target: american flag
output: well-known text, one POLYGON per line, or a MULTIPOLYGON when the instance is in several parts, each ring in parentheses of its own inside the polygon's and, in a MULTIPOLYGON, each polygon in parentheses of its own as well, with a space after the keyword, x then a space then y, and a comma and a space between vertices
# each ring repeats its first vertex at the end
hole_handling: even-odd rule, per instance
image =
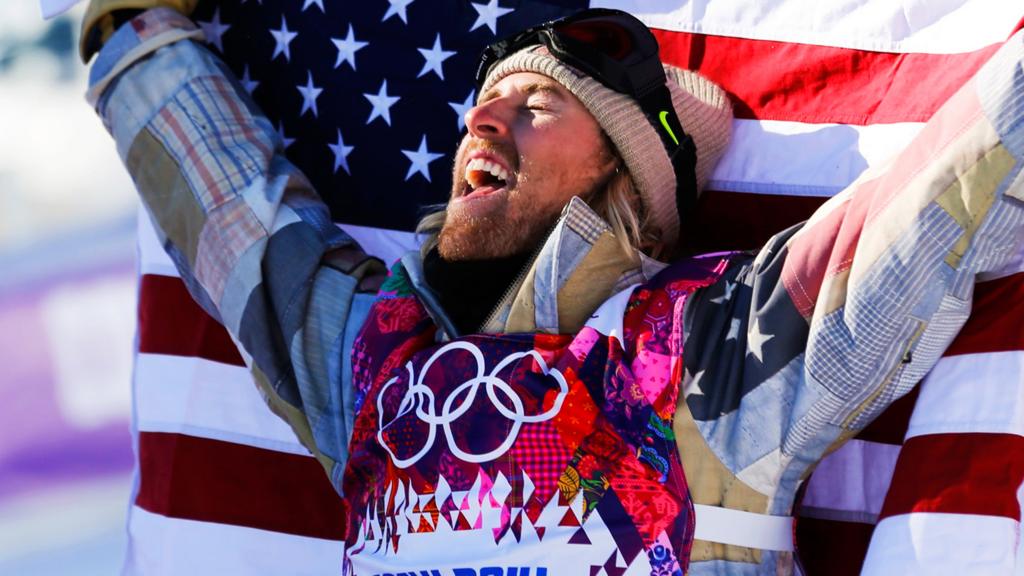
MULTIPOLYGON (((700 248, 712 250, 758 246, 773 232, 802 219, 868 168, 882 163, 909 141, 944 100, 969 78, 1024 17, 1019 3, 972 0, 906 5, 885 0, 724 0, 691 2, 638 0, 594 3, 631 11, 656 30, 666 61, 701 71, 732 93, 736 108, 733 146, 714 175, 700 208, 700 248)), ((471 72, 482 45, 520 29, 586 7, 580 1, 450 0, 225 0, 201 2, 194 14, 208 40, 284 135, 288 154, 318 188, 337 218, 364 246, 390 260, 416 242, 411 231, 423 207, 446 199, 452 154, 463 129, 461 115, 474 100, 471 72)), ((130 514, 126 574, 333 574, 340 568, 343 508, 320 468, 262 402, 228 336, 192 302, 146 222, 140 218, 141 274, 138 351, 134 381, 139 481, 130 514)), ((806 570, 816 574, 897 573, 1007 573, 1017 566, 1024 456, 1024 254, 1016 266, 984 281, 977 291, 975 313, 963 334, 921 387, 821 465, 807 486, 796 534, 806 570)))
POLYGON ((464 128, 463 115, 475 100, 472 79, 480 49, 499 36, 585 7, 584 2, 522 2, 514 8, 503 6, 496 0, 476 4, 460 0, 355 2, 250 0, 243 2, 203 2, 195 15, 211 45, 221 53, 284 136, 288 154, 317 186, 339 222, 406 231, 414 227, 422 206, 445 201, 449 191, 452 156, 464 128))

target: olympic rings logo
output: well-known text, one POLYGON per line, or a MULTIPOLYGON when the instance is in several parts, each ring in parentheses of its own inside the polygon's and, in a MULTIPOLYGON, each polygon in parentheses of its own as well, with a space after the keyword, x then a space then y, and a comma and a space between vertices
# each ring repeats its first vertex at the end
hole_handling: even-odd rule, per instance
POLYGON ((496 365, 489 374, 485 374, 485 360, 480 350, 473 343, 457 341, 448 344, 436 351, 423 365, 417 379, 411 361, 407 363, 408 387, 395 416, 389 422, 384 422, 383 398, 387 390, 400 379, 398 375, 385 383, 377 397, 378 421, 378 442, 386 450, 397 467, 406 468, 416 463, 433 447, 437 434, 437 427, 441 428, 451 453, 466 462, 479 463, 491 461, 501 456, 511 448, 523 424, 542 422, 553 418, 560 410, 570 387, 559 369, 550 369, 536 350, 511 354, 496 365), (513 422, 507 436, 500 445, 491 451, 479 454, 463 451, 456 443, 450 425, 469 410, 482 387, 497 412, 513 422), (508 383, 497 376, 512 363, 528 356, 532 357, 544 375, 554 377, 560 389, 551 408, 539 414, 527 415, 521 398, 508 383), (476 359, 477 375, 458 386, 445 398, 438 413, 434 391, 422 383, 423 379, 435 361, 451 350, 465 350, 476 359), (413 411, 419 420, 429 425, 429 432, 422 448, 409 458, 399 458, 385 442, 384 433, 389 425, 413 411))

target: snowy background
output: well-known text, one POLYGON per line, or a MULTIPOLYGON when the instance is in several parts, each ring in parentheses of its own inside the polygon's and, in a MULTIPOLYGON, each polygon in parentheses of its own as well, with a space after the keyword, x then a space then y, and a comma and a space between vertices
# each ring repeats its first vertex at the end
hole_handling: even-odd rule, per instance
POLYGON ((0 3, 0 399, 0 574, 7 576, 65 574, 81 576, 119 573, 124 547, 124 516, 131 486, 130 383, 134 330, 135 278, 134 248, 135 202, 130 181, 121 168, 111 141, 83 98, 86 70, 77 57, 77 28, 82 15, 81 5, 56 20, 43 21, 38 0, 5 0, 0 3))

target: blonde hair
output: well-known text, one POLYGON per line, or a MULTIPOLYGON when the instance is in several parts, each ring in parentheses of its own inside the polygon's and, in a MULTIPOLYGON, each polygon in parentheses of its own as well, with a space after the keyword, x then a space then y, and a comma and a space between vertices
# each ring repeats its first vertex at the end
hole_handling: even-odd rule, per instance
POLYGON ((648 215, 640 196, 625 165, 620 165, 610 179, 604 190, 597 193, 588 203, 611 227, 613 234, 626 254, 632 254, 637 250, 657 260, 665 254, 666 248, 662 239, 662 232, 648 215))
MULTIPOLYGON (((640 197, 627 168, 620 160, 619 166, 612 175, 603 189, 598 191, 585 199, 594 211, 610 225, 612 233, 626 254, 631 255, 636 251, 640 251, 653 258, 660 259, 670 252, 662 239, 662 232, 647 215, 640 197)), ((415 231, 417 235, 424 236, 425 240, 421 247, 421 253, 424 257, 438 244, 438 236, 447 216, 446 205, 438 205, 435 210, 425 215, 418 223, 415 231)))

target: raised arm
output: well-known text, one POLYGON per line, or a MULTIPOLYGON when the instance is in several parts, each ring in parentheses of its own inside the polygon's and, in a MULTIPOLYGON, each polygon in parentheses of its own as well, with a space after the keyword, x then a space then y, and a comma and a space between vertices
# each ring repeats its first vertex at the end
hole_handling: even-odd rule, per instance
MULTIPOLYGON (((827 451, 854 435, 897 398, 911 389, 932 368, 968 316, 976 275, 1001 268, 1024 252, 1024 32, 1017 33, 929 122, 908 149, 883 168, 867 174, 822 207, 804 226, 778 235, 750 262, 692 299, 687 305, 685 360, 689 377, 675 422, 681 455, 696 503, 774 515, 788 515, 798 485, 827 451)), ((694 558, 753 558, 760 553, 749 548, 717 551, 695 545, 694 558)))
POLYGON ((353 418, 351 389, 344 366, 346 335, 357 330, 384 270, 379 260, 367 257, 351 238, 333 224, 327 209, 302 173, 284 158, 279 136, 222 62, 196 41, 203 35, 189 19, 170 8, 156 8, 137 15, 110 36, 92 67, 88 96, 110 133, 167 250, 194 298, 226 327, 238 345, 270 407, 290 423, 300 440, 320 459, 338 491, 353 418))

